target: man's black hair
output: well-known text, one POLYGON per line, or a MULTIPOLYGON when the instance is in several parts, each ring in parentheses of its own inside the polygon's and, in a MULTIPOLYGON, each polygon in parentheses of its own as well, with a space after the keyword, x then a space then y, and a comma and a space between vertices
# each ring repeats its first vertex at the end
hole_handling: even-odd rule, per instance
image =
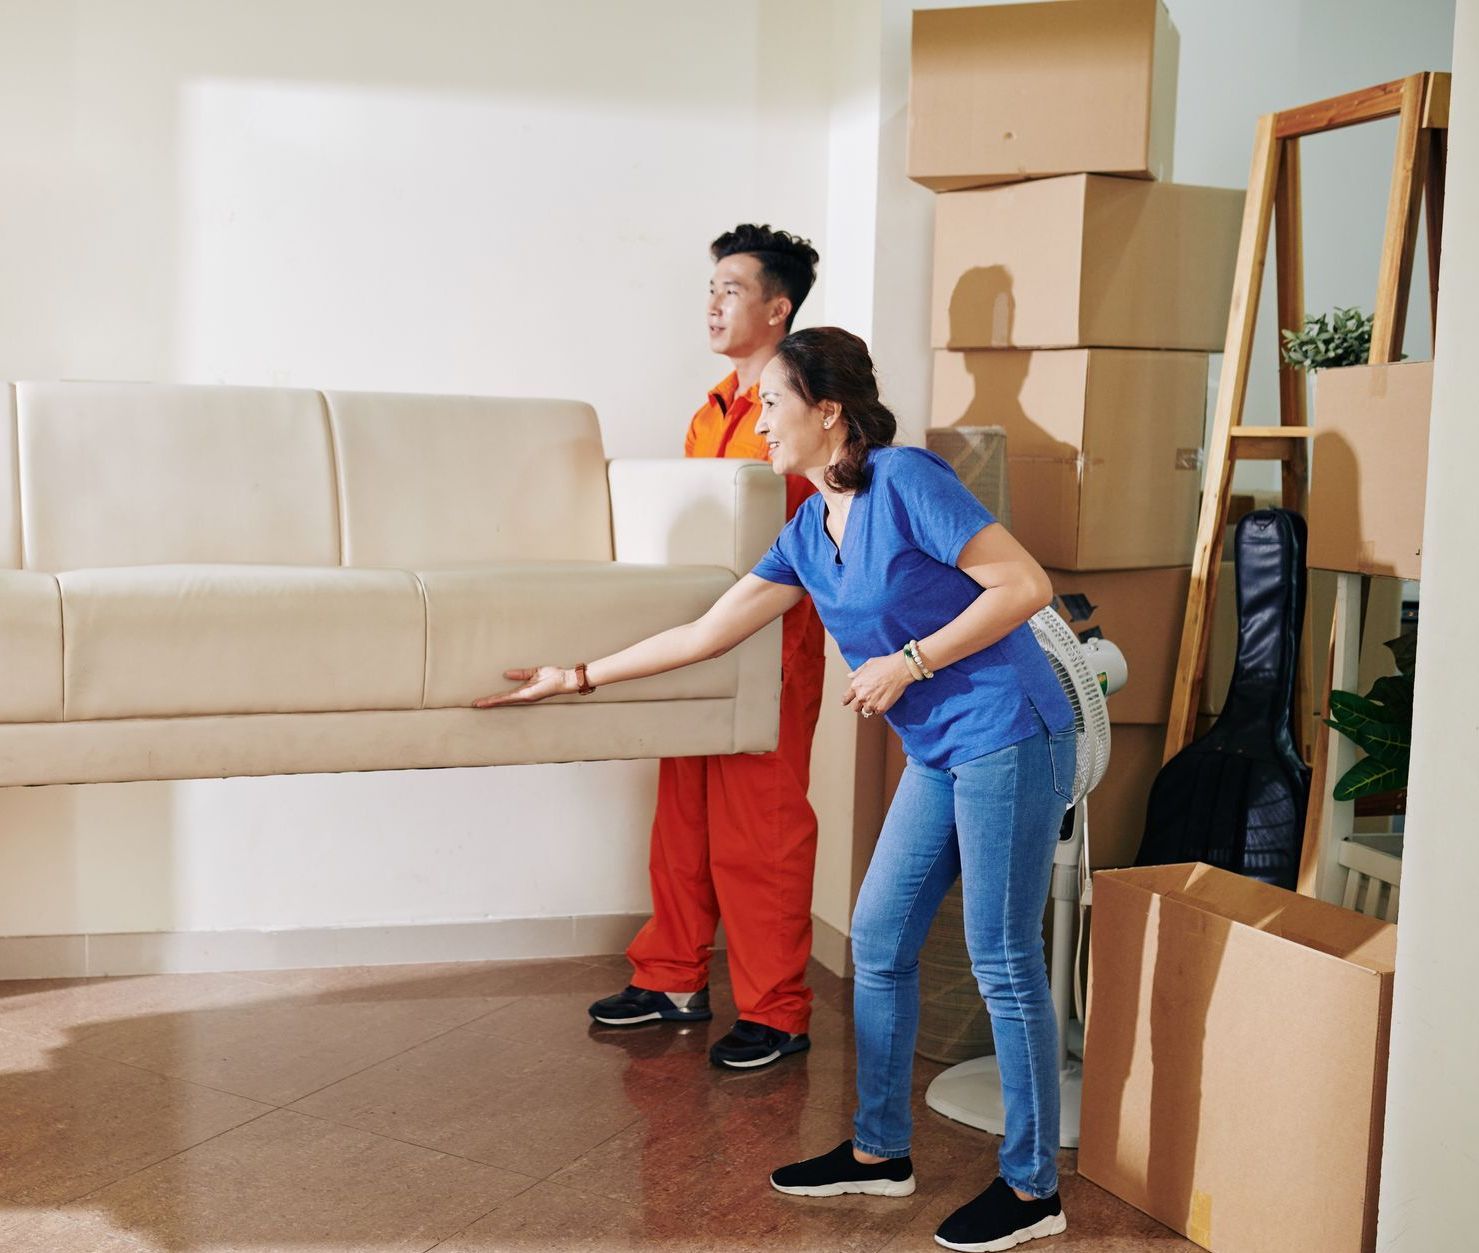
POLYGON ((711 259, 716 263, 726 257, 738 254, 753 255, 759 263, 764 294, 768 300, 782 293, 790 300, 791 309, 786 328, 788 333, 797 312, 814 284, 819 255, 809 241, 784 231, 772 230, 769 226, 745 223, 715 238, 710 248, 711 259))

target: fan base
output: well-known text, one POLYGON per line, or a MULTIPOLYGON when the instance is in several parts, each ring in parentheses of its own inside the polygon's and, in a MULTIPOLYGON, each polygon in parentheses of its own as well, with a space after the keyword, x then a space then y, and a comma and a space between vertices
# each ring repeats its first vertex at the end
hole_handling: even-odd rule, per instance
MULTIPOLYGON (((999 1136, 1004 1134, 1005 1122, 999 1071, 996 1056, 992 1055, 969 1060, 951 1067, 936 1077, 928 1088, 925 1099, 929 1108, 951 1119, 999 1136)), ((1080 1063, 1072 1059, 1060 1073, 1060 1147, 1077 1148, 1079 1144, 1082 1089, 1082 1072, 1080 1063)))

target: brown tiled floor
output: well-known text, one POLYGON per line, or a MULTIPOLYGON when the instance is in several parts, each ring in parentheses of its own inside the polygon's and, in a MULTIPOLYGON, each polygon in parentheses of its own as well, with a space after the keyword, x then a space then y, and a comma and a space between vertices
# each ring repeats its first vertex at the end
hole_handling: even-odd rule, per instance
MULTIPOLYGON (((848 985, 816 966, 812 1052, 756 1074, 719 1073, 706 1065, 706 1048, 735 1015, 722 972, 714 978, 715 1021, 701 1027, 595 1031, 584 1016, 587 1003, 623 982, 620 959, 391 967, 0 984, 0 1248, 7 1253, 136 1253, 140 1250, 359 1253, 488 1253, 495 1250, 727 1250, 925 1251, 941 1218, 991 1180, 996 1141, 927 1111, 921 1094, 940 1066, 917 1063, 917 1193, 907 1200, 783 1198, 765 1183, 773 1166, 832 1147, 849 1133, 853 1064, 848 985)), ((1076 1175, 1072 1153, 1063 1155, 1063 1190, 1070 1231, 1033 1249, 1173 1252, 1194 1247, 1076 1175)))

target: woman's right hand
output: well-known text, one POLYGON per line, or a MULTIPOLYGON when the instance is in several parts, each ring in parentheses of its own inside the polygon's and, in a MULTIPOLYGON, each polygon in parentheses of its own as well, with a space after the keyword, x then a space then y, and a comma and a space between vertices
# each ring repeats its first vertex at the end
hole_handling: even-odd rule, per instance
POLYGON ((505 670, 504 677, 523 685, 512 691, 486 696, 473 702, 474 708, 485 708, 518 703, 535 703, 556 695, 572 694, 578 691, 574 671, 554 666, 542 666, 534 668, 521 668, 505 670))

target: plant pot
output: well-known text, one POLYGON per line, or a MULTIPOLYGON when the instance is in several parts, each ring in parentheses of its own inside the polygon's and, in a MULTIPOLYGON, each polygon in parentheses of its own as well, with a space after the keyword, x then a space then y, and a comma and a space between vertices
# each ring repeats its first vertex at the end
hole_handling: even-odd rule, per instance
POLYGON ((1407 789, 1403 787, 1359 798, 1354 803, 1354 815, 1359 818, 1381 817, 1405 815, 1407 796, 1407 789))

